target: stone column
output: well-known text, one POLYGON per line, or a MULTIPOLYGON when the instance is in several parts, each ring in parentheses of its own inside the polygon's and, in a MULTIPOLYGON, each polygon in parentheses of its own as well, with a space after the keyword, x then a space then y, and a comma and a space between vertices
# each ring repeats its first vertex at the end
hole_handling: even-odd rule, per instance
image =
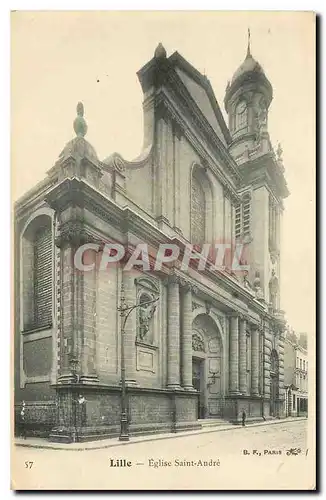
POLYGON ((180 388, 180 317, 179 282, 177 277, 171 276, 168 281, 168 354, 168 388, 180 388))
POLYGON ((239 389, 242 394, 246 394, 247 390, 247 364, 246 341, 246 319, 242 316, 240 317, 239 340, 239 389))
POLYGON ((230 353, 229 357, 230 363, 230 393, 237 394, 239 393, 239 373, 238 369, 239 355, 239 347, 238 343, 239 335, 239 331, 238 316, 234 315, 230 317, 230 339, 229 346, 230 353))
POLYGON ((181 349, 182 363, 181 361, 182 374, 181 372, 182 385, 184 389, 189 390, 193 390, 192 381, 192 295, 191 286, 186 284, 183 288, 182 315, 182 326, 181 349))
MULTIPOLYGON (((132 311, 129 315, 124 327, 124 347, 125 369, 125 377, 127 385, 136 385, 136 348, 135 344, 136 336, 136 312, 132 311)), ((127 307, 135 305, 136 301, 136 297, 134 279, 134 274, 130 271, 122 271, 122 277, 124 289, 125 303, 127 307)), ((123 341, 121 337, 119 341, 123 341)))
POLYGON ((251 393, 255 396, 259 395, 259 330, 257 325, 254 325, 252 330, 251 341, 251 393))

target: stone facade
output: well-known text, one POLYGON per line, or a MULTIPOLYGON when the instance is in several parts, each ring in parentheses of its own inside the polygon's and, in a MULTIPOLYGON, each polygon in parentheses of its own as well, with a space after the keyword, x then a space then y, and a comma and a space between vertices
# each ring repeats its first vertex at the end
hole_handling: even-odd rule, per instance
POLYGON ((286 416, 300 416, 308 414, 308 362, 307 339, 307 334, 301 334, 298 336, 293 332, 287 331, 285 338, 284 363, 285 365, 284 381, 285 393, 285 412, 286 416))
POLYGON ((144 96, 144 150, 134 162, 127 162, 117 153, 102 161, 85 138, 87 128, 80 103, 74 125, 76 137, 67 144, 44 180, 16 203, 16 227, 15 404, 18 430, 21 423, 20 412, 23 400, 26 405, 24 424, 29 432, 47 436, 56 441, 86 440, 118 435, 120 428, 121 381, 121 355, 123 351, 127 398, 127 414, 131 434, 178 431, 200 427, 204 418, 217 418, 239 423, 244 409, 249 421, 282 416, 284 404, 284 320, 280 305, 280 228, 284 197, 288 195, 281 156, 274 153, 267 130, 267 112, 272 99, 271 85, 250 52, 226 89, 225 106, 230 120, 227 128, 209 81, 176 52, 169 57, 160 46, 154 56, 138 73, 144 96), (25 319, 34 314, 35 293, 30 285, 42 270, 35 260, 34 227, 52 229, 51 283, 50 324, 30 323, 25 319), (192 260, 186 270, 180 264, 189 244, 218 243, 235 244, 236 238, 244 243, 248 272, 244 275, 233 273, 229 254, 225 255, 226 266, 218 270, 211 265, 202 270, 192 260), (155 268, 155 257, 161 244, 178 246, 180 259, 155 268), (124 260, 101 269, 107 242, 124 245, 124 260), (147 268, 138 264, 128 269, 128 262, 139 242, 145 242, 150 249, 147 268), (82 272, 75 265, 76 251, 85 243, 95 247, 83 255, 90 269, 82 272), (121 334, 122 318, 119 309, 123 289, 125 305, 139 305, 129 315, 121 334), (155 307, 144 305, 155 300, 155 307))

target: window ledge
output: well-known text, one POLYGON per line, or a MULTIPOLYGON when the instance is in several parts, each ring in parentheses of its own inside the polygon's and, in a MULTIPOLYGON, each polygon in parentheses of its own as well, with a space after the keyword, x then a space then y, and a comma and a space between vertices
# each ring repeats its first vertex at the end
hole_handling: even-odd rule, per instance
POLYGON ((23 335, 28 334, 35 333, 52 329, 53 325, 51 322, 50 324, 39 327, 30 327, 23 330, 21 332, 23 335))

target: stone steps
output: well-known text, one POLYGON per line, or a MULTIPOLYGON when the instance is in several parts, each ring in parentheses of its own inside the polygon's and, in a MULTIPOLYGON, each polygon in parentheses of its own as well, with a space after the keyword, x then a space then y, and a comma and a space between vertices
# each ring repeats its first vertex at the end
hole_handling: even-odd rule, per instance
POLYGON ((206 419, 198 419, 197 422, 201 424, 202 428, 209 427, 213 427, 221 425, 227 425, 228 423, 229 422, 221 418, 216 418, 218 419, 212 418, 208 418, 206 419))

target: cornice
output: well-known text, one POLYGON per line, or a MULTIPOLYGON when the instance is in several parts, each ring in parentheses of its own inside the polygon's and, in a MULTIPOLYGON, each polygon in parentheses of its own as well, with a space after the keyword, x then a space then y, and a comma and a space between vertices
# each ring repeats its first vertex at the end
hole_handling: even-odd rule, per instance
POLYGON ((21 216, 25 216, 27 211, 32 210, 34 207, 43 202, 47 192, 49 192, 57 183, 56 179, 45 178, 16 201, 14 204, 15 217, 20 218, 21 216))
POLYGON ((99 239, 91 231, 87 224, 80 220, 71 220, 59 225, 59 235, 55 239, 55 245, 60 248, 67 246, 77 247, 84 244, 89 243, 94 243, 100 245, 104 243, 99 239))
POLYGON ((278 165, 274 158, 273 151, 262 155, 256 158, 243 163, 241 166, 243 173, 243 179, 245 184, 252 183, 262 182, 267 184, 273 193, 273 194, 282 199, 287 197, 290 193, 289 193, 284 175, 280 170, 278 165))

